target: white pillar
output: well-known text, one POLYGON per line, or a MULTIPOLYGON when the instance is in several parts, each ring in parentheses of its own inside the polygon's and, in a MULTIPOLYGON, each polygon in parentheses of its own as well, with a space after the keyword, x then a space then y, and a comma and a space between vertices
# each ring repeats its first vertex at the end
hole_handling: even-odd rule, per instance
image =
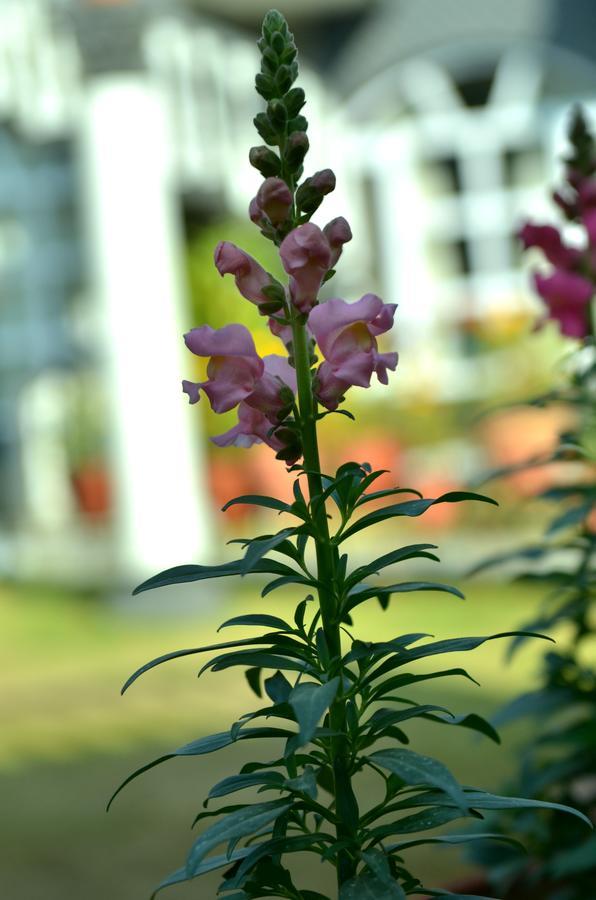
POLYGON ((182 250, 171 173, 170 136, 161 92, 144 73, 98 75, 87 83, 82 103, 80 145, 82 188, 88 228, 90 262, 100 330, 97 339, 106 376, 115 480, 115 523, 119 571, 125 580, 142 578, 173 565, 204 561, 209 551, 209 505, 206 488, 204 455, 196 436, 196 410, 190 411, 180 385, 182 377, 192 376, 192 360, 183 343, 181 258, 182 250))

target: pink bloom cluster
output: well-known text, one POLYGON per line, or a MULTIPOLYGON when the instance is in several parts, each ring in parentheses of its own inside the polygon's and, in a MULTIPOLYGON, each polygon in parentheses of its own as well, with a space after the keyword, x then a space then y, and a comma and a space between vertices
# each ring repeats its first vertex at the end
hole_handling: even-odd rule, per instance
MULTIPOLYGON (((269 326, 291 352, 292 328, 289 318, 297 316, 311 338, 317 343, 323 359, 314 374, 313 387, 316 399, 328 410, 335 410, 351 386, 369 387, 374 374, 383 385, 388 383, 388 371, 397 367, 397 352, 379 353, 377 337, 392 328, 396 304, 385 304, 375 294, 367 294, 351 305, 338 297, 319 304, 318 294, 322 284, 339 259, 344 245, 352 236, 348 222, 339 216, 322 229, 310 222, 297 226, 283 239, 279 251, 282 264, 289 277, 289 286, 284 290, 256 260, 232 243, 225 241, 217 245, 214 262, 221 275, 233 274, 239 292, 267 315, 271 315, 272 287, 281 311, 269 319, 269 326)), ((287 420, 294 409, 296 374, 287 357, 272 355, 262 358, 258 355, 250 332, 243 325, 231 324, 217 330, 204 325, 185 334, 186 345, 196 355, 209 358, 206 382, 183 381, 183 388, 192 404, 199 400, 201 390, 207 395, 214 411, 220 414, 238 407, 238 423, 227 432, 212 439, 220 446, 249 446, 256 442, 265 442, 290 464, 300 456, 298 442, 287 420)), ((287 216, 293 198, 281 179, 267 178, 251 206, 251 217, 277 224, 287 216)))
POLYGON ((262 358, 257 354, 252 336, 244 325, 230 323, 217 331, 206 325, 193 329, 184 336, 186 346, 197 356, 210 358, 207 367, 207 380, 199 383, 182 381, 183 390, 189 397, 190 404, 200 400, 200 390, 206 394, 215 413, 224 413, 238 406, 239 421, 235 427, 212 439, 220 446, 236 445, 246 447, 258 442, 264 442, 277 451, 284 449, 284 443, 274 432, 293 405, 296 388, 296 376, 286 357, 271 354, 262 358))
POLYGON ((350 386, 370 387, 372 375, 376 374, 382 384, 388 384, 387 370, 396 370, 398 356, 396 352, 378 353, 376 337, 392 328, 396 304, 384 304, 379 297, 373 294, 366 294, 357 302, 350 304, 339 298, 332 299, 315 307, 309 315, 308 323, 324 358, 317 371, 315 392, 319 402, 329 410, 335 410, 350 386))
POLYGON ((560 193, 555 193, 554 198, 568 217, 578 219, 586 232, 586 241, 583 249, 568 246, 563 240, 558 229, 551 225, 540 225, 526 223, 519 233, 524 249, 539 248, 554 269, 548 274, 534 273, 534 286, 547 307, 546 317, 557 321, 562 334, 579 339, 586 337, 590 330, 590 306, 596 287, 596 183, 594 179, 571 174, 570 181, 574 193, 574 197, 567 197, 560 193))

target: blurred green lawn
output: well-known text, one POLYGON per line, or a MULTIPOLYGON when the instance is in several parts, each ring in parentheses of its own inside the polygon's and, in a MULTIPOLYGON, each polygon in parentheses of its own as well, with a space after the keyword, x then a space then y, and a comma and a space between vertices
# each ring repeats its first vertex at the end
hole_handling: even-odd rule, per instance
MULTIPOLYGON (((198 610, 208 597, 207 612, 181 612, 176 587, 137 597, 125 606, 34 587, 0 586, 1 643, 4 687, 0 701, 4 726, 0 746, 0 785, 4 809, 0 829, 5 858, 0 877, 0 896, 16 900, 144 900, 161 877, 180 865, 193 837, 188 828, 211 783, 237 770, 252 749, 244 744, 207 757, 169 761, 130 785, 106 816, 104 806, 114 787, 135 767, 200 735, 221 730, 254 705, 243 678, 230 672, 207 675, 197 683, 197 656, 173 662, 149 672, 120 699, 119 686, 134 668, 156 655, 185 646, 214 642, 218 623, 241 610, 289 610, 290 600, 261 600, 250 586, 233 595, 218 588, 193 588, 198 610)), ((440 594, 402 595, 384 615, 375 604, 355 622, 358 635, 376 640, 411 631, 427 631, 441 637, 499 632, 519 625, 536 605, 538 595, 524 587, 469 583, 466 602, 440 594)), ((534 641, 508 664, 504 660, 505 643, 497 640, 471 653, 434 659, 435 669, 463 665, 482 683, 482 690, 461 678, 436 681, 417 693, 458 712, 477 711, 488 714, 507 698, 530 686, 544 642, 534 641)), ((413 749, 440 756, 465 783, 496 788, 512 769, 516 741, 509 730, 501 748, 467 730, 425 725, 410 730, 413 749)), ((435 885, 465 871, 456 851, 415 851, 417 872, 435 885)), ((170 891, 172 898, 215 898, 215 881, 200 880, 170 891)), ((321 871, 311 868, 320 891, 327 885, 321 871)), ((266 752, 264 746, 252 745, 253 759, 266 752)), ((365 785, 367 797, 375 789, 365 785)))

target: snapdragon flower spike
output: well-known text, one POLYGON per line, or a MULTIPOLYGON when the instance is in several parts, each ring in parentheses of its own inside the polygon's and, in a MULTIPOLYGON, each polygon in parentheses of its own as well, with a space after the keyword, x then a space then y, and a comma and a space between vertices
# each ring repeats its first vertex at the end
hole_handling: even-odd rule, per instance
POLYGON ((316 373, 316 395, 319 402, 329 410, 335 410, 350 386, 370 387, 371 376, 375 373, 382 384, 388 384, 387 370, 395 371, 399 355, 395 352, 379 353, 376 337, 392 328, 396 304, 386 304, 375 294, 366 294, 357 302, 350 304, 339 298, 334 298, 314 308, 309 315, 308 324, 325 359, 316 373))
POLYGON ((594 293, 594 285, 589 281, 578 274, 560 269, 556 269, 550 276, 544 276, 538 273, 534 273, 534 281, 536 289, 548 308, 547 318, 553 319, 558 322, 561 333, 567 336, 580 339, 586 337, 589 333, 589 309, 590 301, 594 293))
POLYGON ((206 325, 193 329, 184 335, 186 346, 197 356, 210 358, 207 368, 208 381, 195 383, 186 380, 182 382, 184 392, 188 394, 190 403, 198 402, 201 389, 207 395, 215 412, 222 413, 232 409, 252 393, 265 368, 263 360, 258 356, 252 336, 245 326, 238 324, 231 324, 215 330, 206 325))
POLYGON ((290 295, 293 305, 302 313, 308 313, 316 303, 319 290, 327 273, 339 259, 344 244, 351 239, 352 235, 347 221, 342 218, 334 219, 323 231, 313 223, 309 222, 299 226, 291 231, 282 242, 280 248, 280 256, 283 267, 290 276, 290 295))
POLYGON ((275 283, 273 277, 251 256, 231 242, 223 241, 217 245, 214 255, 214 261, 220 275, 233 274, 238 291, 247 299, 258 306, 261 314, 268 315, 271 301, 265 290, 275 283))

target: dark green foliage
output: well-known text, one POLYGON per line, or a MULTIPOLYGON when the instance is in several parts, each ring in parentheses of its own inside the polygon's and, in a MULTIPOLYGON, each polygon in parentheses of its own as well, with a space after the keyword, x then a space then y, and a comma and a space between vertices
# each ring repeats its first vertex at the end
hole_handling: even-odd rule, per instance
MULTIPOLYGON (((471 677, 461 668, 416 673, 416 661, 446 653, 470 651, 495 638, 521 636, 521 632, 433 641, 424 633, 402 635, 387 641, 373 643, 351 638, 340 658, 331 652, 319 623, 320 613, 310 596, 298 602, 292 623, 266 612, 228 618, 221 627, 245 626, 263 629, 259 636, 168 653, 142 666, 128 679, 125 688, 152 667, 191 654, 212 654, 200 671, 243 668, 255 693, 268 702, 241 717, 228 732, 197 740, 155 760, 128 777, 116 794, 133 778, 173 757, 204 755, 240 740, 273 740, 274 753, 215 784, 205 803, 254 789, 272 799, 242 802, 198 814, 195 821, 216 817, 191 847, 186 867, 173 873, 157 890, 227 865, 220 888, 226 897, 286 896, 308 900, 322 895, 295 887, 281 860, 294 852, 310 852, 335 865, 346 850, 354 860, 354 873, 342 883, 340 898, 404 897, 422 891, 422 884, 404 868, 402 854, 422 843, 451 844, 487 835, 423 836, 425 831, 465 818, 478 820, 486 809, 526 809, 550 804, 499 797, 465 786, 439 761, 405 748, 408 726, 415 720, 472 729, 494 741, 499 739, 492 725, 474 713, 457 715, 437 704, 418 704, 400 693, 419 681, 454 676, 471 677), (345 763, 353 775, 366 766, 376 772, 386 788, 384 801, 362 813, 344 802, 341 815, 352 822, 347 837, 337 835, 339 809, 334 802, 334 747, 338 735, 347 740, 350 751, 345 763), (330 707, 340 694, 347 704, 346 732, 338 732, 330 717, 330 707), (277 720, 276 725, 252 727, 257 719, 277 720), (226 845, 230 856, 209 854, 226 845)), ((316 516, 325 502, 333 502, 341 516, 331 543, 337 548, 349 530, 350 517, 374 496, 391 498, 398 491, 368 492, 381 473, 351 462, 323 480, 325 494, 306 501, 297 476, 291 505, 263 496, 244 496, 235 502, 252 503, 295 517, 300 524, 246 542, 243 559, 214 567, 176 567, 142 584, 142 590, 169 584, 256 572, 275 575, 274 582, 318 584, 306 564, 306 549, 316 533, 316 516), (279 563, 272 554, 284 557, 289 563, 279 563)), ((436 559, 434 544, 418 543, 396 549, 350 571, 348 556, 341 557, 334 587, 338 612, 343 617, 356 605, 403 590, 443 590, 461 597, 457 589, 436 583, 408 582, 370 587, 363 581, 409 559, 436 559)), ((433 500, 409 500, 375 510, 361 527, 366 528, 395 515, 420 515, 434 503, 487 498, 458 492, 433 500)))
MULTIPOLYGON (((540 499, 551 507, 551 518, 541 543, 514 549, 484 562, 477 570, 504 565, 515 566, 518 581, 542 584, 547 594, 537 618, 524 625, 524 629, 550 632, 564 626, 562 645, 543 654, 539 688, 519 695, 494 718, 500 724, 522 719, 529 720, 531 738, 520 753, 520 767, 515 781, 507 789, 551 801, 572 805, 585 815, 593 818, 596 799, 596 672, 583 655, 584 646, 594 639, 596 600, 596 533, 593 526, 596 513, 596 488, 594 484, 596 384, 596 367, 593 338, 586 338, 567 386, 528 403, 534 405, 565 404, 578 413, 575 433, 563 432, 549 459, 558 459, 559 473, 568 468, 571 476, 541 493, 540 499), (580 459, 592 463, 579 482, 573 479, 580 459)), ((472 856, 488 868, 491 880, 502 897, 515 889, 515 897, 539 891, 544 900, 584 900, 593 893, 596 876, 596 843, 579 822, 569 821, 555 805, 545 817, 536 801, 520 822, 524 840, 531 855, 530 862, 504 848, 478 848, 472 856)), ((578 139, 575 164, 584 166, 585 136, 582 120, 575 118, 578 139)), ((491 816, 490 826, 505 833, 512 827, 509 813, 491 816)), ((524 644, 524 634, 510 642, 510 655, 524 644)), ((536 467, 536 461, 530 461, 527 467, 536 467)))

